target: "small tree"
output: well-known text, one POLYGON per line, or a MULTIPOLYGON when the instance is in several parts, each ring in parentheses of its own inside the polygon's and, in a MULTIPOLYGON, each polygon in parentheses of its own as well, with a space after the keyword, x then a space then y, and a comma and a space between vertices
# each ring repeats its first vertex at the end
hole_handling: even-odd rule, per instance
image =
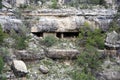
MULTIPOLYGON (((78 42, 77 43, 82 46, 85 47, 87 45, 91 45, 100 49, 104 49, 104 39, 105 37, 103 32, 102 34, 100 29, 97 29, 93 30, 89 27, 82 27, 84 28, 80 28, 80 32, 78 38, 78 42)), ((88 26, 87 24, 86 26, 88 26)))
POLYGON ((95 47, 88 45, 87 44, 85 48, 77 58, 77 62, 76 60, 78 67, 79 65, 80 70, 76 70, 72 72, 72 76, 73 80, 96 80, 95 77, 95 73, 101 69, 101 65, 103 61, 104 60, 100 59, 101 57, 99 53, 97 51, 95 47))
POLYGON ((83 51, 82 54, 81 53, 78 57, 78 61, 77 59, 78 65, 80 65, 83 69, 83 70, 87 75, 90 71, 91 74, 93 70, 96 71, 98 70, 102 62, 102 60, 100 60, 100 55, 97 51, 96 48, 92 47, 94 46, 87 45, 83 51))

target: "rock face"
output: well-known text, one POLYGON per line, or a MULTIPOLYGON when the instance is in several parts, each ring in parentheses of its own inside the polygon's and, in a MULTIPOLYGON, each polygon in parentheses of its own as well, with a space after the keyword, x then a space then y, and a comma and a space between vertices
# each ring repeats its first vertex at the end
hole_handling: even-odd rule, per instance
POLYGON ((64 59, 71 58, 69 59, 76 58, 77 55, 81 53, 77 50, 71 50, 73 49, 69 50, 65 50, 55 49, 51 49, 50 51, 49 49, 47 53, 46 51, 46 56, 50 58, 57 59, 64 59))
POLYGON ((12 8, 12 6, 8 3, 6 1, 2 1, 2 5, 7 8, 12 8))
POLYGON ((20 28, 22 28, 22 21, 20 19, 16 19, 9 16, 0 16, 0 24, 1 24, 4 31, 7 32, 8 32, 13 29, 14 30, 17 32, 20 32, 20 28))
POLYGON ((35 25, 36 27, 35 28, 31 28, 34 29, 30 31, 33 32, 35 31, 35 29, 37 26, 37 31, 35 32, 61 32, 74 31, 78 30, 79 27, 83 25, 85 21, 84 17, 81 17, 74 16, 70 17, 65 17, 61 18, 51 17, 41 17, 39 21, 40 22, 35 25))
POLYGON ((15 6, 13 7, 17 6, 15 7, 20 7, 20 5, 24 5, 30 0, 4 0, 4 2, 9 3, 11 5, 13 6, 11 7, 15 6))
POLYGON ((16 77, 25 77, 28 72, 26 65, 23 61, 19 60, 13 60, 11 67, 11 68, 13 71, 16 77))
POLYGON ((112 62, 109 60, 105 61, 103 65, 102 66, 103 70, 100 74, 100 78, 99 76, 98 80, 120 80, 120 69, 119 71, 120 66, 119 68, 120 65, 118 64, 120 60, 116 58, 115 61, 116 62, 112 62))
POLYGON ((20 50, 15 53, 15 54, 17 58, 18 59, 26 61, 39 60, 44 58, 44 53, 33 53, 29 52, 26 50, 20 50))
POLYGON ((19 5, 25 5, 26 1, 27 0, 16 0, 16 6, 19 7, 21 6, 19 5))
POLYGON ((32 32, 70 32, 74 31, 72 32, 79 30, 79 28, 83 26, 85 22, 88 22, 90 26, 93 26, 94 28, 98 28, 98 27, 103 29, 104 30, 108 29, 108 24, 111 22, 114 15, 115 13, 116 15, 116 11, 111 9, 101 9, 97 10, 97 9, 90 10, 86 9, 82 10, 70 9, 60 9, 62 10, 58 9, 54 10, 50 9, 41 9, 43 10, 33 11, 32 12, 25 14, 30 16, 33 15, 40 16, 39 21, 37 23, 33 24, 35 26, 32 26, 31 31, 32 32))
POLYGON ((103 76, 107 79, 105 80, 120 80, 120 72, 118 71, 107 71, 103 72, 103 76))

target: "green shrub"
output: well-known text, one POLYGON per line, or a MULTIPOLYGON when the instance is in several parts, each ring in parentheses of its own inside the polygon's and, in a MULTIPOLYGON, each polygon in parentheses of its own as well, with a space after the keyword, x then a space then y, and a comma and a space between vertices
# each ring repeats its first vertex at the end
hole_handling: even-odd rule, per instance
POLYGON ((4 67, 4 64, 3 59, 4 58, 0 57, 0 74, 1 74, 4 67))
POLYGON ((6 80, 8 79, 4 76, 3 75, 2 80, 6 80))
POLYGON ((100 55, 97 51, 96 48, 92 47, 94 46, 87 45, 85 49, 86 50, 82 50, 84 51, 78 56, 77 60, 79 67, 80 65, 83 70, 83 73, 84 71, 87 75, 90 71, 91 74, 94 74, 91 72, 96 71, 100 69, 100 64, 101 66, 102 60, 100 59, 100 55))
POLYGON ((27 5, 23 4, 21 4, 19 8, 22 9, 28 8, 27 7, 27 5))
POLYGON ((109 29, 108 30, 109 32, 114 31, 118 32, 119 34, 120 30, 119 23, 117 20, 119 16, 120 18, 120 15, 117 15, 113 18, 115 18, 109 25, 109 29))
POLYGON ((45 37, 43 42, 45 46, 50 47, 56 43, 57 41, 57 39, 53 36, 47 36, 45 37))
POLYGON ((0 45, 2 45, 4 41, 3 41, 5 37, 6 39, 7 35, 7 34, 3 32, 1 25, 0 26, 0 45))
POLYGON ((106 6, 106 4, 105 0, 99 0, 99 4, 105 6, 106 6))
POLYGON ((52 0, 52 3, 51 8, 56 9, 58 8, 57 1, 58 0, 52 0))
POLYGON ((16 40, 16 43, 15 48, 20 50, 25 49, 26 49, 27 45, 27 43, 25 42, 27 39, 27 37, 25 36, 18 36, 16 40))
POLYGON ((0 10, 2 7, 2 0, 0 0, 0 10))
POLYGON ((96 80, 95 77, 90 74, 86 74, 83 72, 78 71, 74 71, 72 74, 72 79, 75 80, 96 80))
POLYGON ((80 32, 78 38, 77 44, 79 44, 81 46, 85 47, 86 45, 90 45, 96 47, 100 49, 104 49, 104 39, 105 37, 103 32, 102 34, 100 29, 94 29, 96 30, 89 29, 91 28, 87 26, 90 26, 86 23, 85 22, 86 27, 80 28, 80 32))
POLYGON ((0 50, 0 54, 2 58, 3 56, 3 60, 7 55, 8 57, 9 53, 8 48, 5 47, 1 47, 0 50))
POLYGON ((90 27, 90 26, 89 22, 85 21, 87 22, 84 22, 84 26, 86 27, 90 27))
POLYGON ((94 5, 103 5, 103 6, 106 6, 105 4, 107 4, 105 3, 105 0, 72 0, 67 4, 73 7, 79 8, 79 7, 83 9, 86 9, 89 8, 90 5, 94 6, 94 5), (82 5, 82 6, 81 5, 82 5), (80 7, 81 6, 81 7, 80 7))
POLYGON ((78 67, 79 65, 80 70, 75 70, 72 72, 72 76, 73 80, 96 80, 95 77, 95 73, 100 70, 101 70, 101 65, 103 61, 103 60, 100 59, 100 55, 97 51, 96 48, 92 47, 94 46, 87 45, 85 48, 77 58, 77 62, 76 60, 78 67))
POLYGON ((118 12, 120 12, 120 6, 119 4, 117 11, 118 12))
POLYGON ((26 42, 27 41, 29 37, 26 36, 26 33, 21 32, 20 34, 16 33, 13 29, 10 34, 10 35, 14 40, 15 38, 15 44, 11 47, 19 50, 26 49, 27 45, 28 46, 26 42))

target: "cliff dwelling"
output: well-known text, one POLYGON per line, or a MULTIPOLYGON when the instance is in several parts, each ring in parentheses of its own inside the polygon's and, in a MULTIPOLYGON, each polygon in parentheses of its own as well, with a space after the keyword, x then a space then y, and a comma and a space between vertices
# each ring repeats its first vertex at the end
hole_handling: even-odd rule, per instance
MULTIPOLYGON (((102 28, 102 27, 101 23, 104 22, 104 25, 102 26, 108 25, 112 19, 111 20, 112 16, 111 18, 112 15, 111 14, 116 12, 112 11, 114 12, 110 12, 113 10, 101 10, 101 13, 96 11, 97 12, 93 12, 94 10, 89 11, 83 10, 84 11, 79 11, 79 12, 78 14, 78 10, 74 9, 76 10, 63 10, 65 9, 60 10, 56 10, 48 9, 47 11, 43 9, 43 10, 36 11, 28 14, 31 16, 37 16, 37 21, 38 19, 37 23, 33 24, 31 27, 31 32, 39 37, 43 37, 47 36, 52 35, 58 38, 75 38, 79 35, 79 31, 80 27, 83 27, 86 21, 93 29, 97 29, 101 27, 102 28), (87 20, 86 18, 85 16, 87 16, 87 20), (89 13, 89 17, 88 15, 89 13)), ((105 29, 105 28, 103 29, 104 31, 105 29)))
POLYGON ((43 32, 34 32, 32 33, 38 37, 40 37, 51 36, 49 35, 56 37, 57 38, 61 38, 59 39, 64 38, 77 38, 79 34, 79 32, 52 32, 54 33, 50 32, 49 33, 43 32))
POLYGON ((81 27, 84 23, 84 18, 80 16, 74 16, 62 17, 48 16, 50 17, 46 16, 48 17, 44 16, 41 16, 38 23, 36 24, 32 27, 31 28, 31 32, 34 34, 39 37, 43 37, 47 36, 52 35, 58 38, 75 38, 79 35, 79 31, 80 25, 81 27))

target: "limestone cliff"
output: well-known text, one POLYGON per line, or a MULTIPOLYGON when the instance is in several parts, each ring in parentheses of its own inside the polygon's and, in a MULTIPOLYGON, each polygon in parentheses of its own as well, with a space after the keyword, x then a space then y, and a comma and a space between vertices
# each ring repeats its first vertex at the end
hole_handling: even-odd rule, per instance
POLYGON ((35 26, 32 26, 31 31, 32 32, 73 32, 78 31, 80 27, 84 26, 85 23, 89 23, 87 24, 94 29, 96 28, 100 28, 104 30, 106 30, 107 29, 109 24, 112 20, 114 16, 115 13, 116 15, 116 11, 111 9, 101 9, 97 10, 97 9, 90 10, 86 9, 82 10, 78 10, 74 9, 75 10, 69 9, 63 9, 59 10, 59 9, 54 10, 50 9, 42 9, 44 10, 39 10, 35 12, 33 11, 34 12, 27 14, 30 16, 34 16, 34 15, 38 17, 38 22, 33 25, 35 26))

